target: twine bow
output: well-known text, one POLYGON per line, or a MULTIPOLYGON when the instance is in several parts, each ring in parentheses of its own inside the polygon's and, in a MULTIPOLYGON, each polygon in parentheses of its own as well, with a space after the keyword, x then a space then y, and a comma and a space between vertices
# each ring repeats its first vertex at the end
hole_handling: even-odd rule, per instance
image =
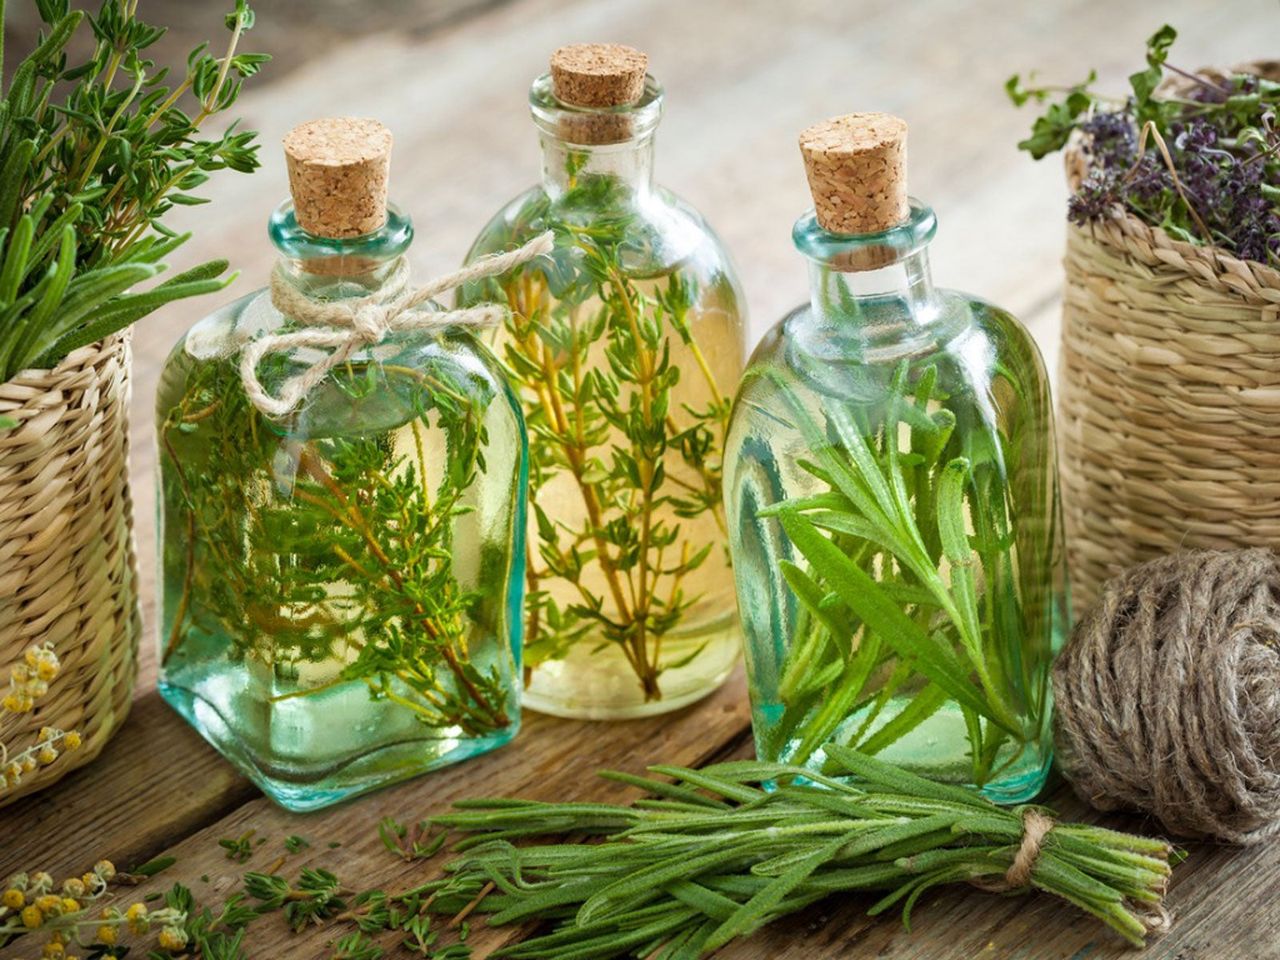
POLYGON ((241 352, 240 371, 245 393, 257 409, 268 416, 280 417, 292 411, 334 368, 345 362, 359 350, 382 342, 392 331, 439 330, 455 326, 482 327, 496 325, 505 317, 507 308, 494 304, 437 312, 414 309, 429 300, 473 280, 498 275, 551 251, 553 233, 546 232, 513 251, 484 257, 460 269, 408 291, 409 267, 401 258, 381 291, 369 297, 331 302, 313 301, 285 278, 278 267, 271 277, 270 298, 277 310, 304 325, 294 332, 265 335, 247 344, 241 352), (289 352, 301 348, 316 348, 330 351, 298 374, 284 381, 277 396, 272 396, 257 377, 257 367, 268 354, 289 352))

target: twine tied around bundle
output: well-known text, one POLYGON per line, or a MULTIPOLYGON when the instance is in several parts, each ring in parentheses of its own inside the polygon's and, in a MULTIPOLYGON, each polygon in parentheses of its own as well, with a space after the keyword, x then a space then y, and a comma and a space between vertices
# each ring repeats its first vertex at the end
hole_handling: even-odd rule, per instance
POLYGON ((997 879, 973 878, 970 883, 987 892, 1004 893, 1025 889, 1029 884, 1046 838, 1056 825, 1056 820, 1034 807, 1027 806, 1022 811, 1023 832, 1020 844, 1013 861, 1003 877, 997 879))
POLYGON ((437 330, 458 326, 481 328, 502 322, 507 308, 494 304, 444 311, 417 310, 425 302, 474 280, 497 275, 552 251, 554 237, 549 230, 513 251, 485 256, 462 268, 410 290, 408 262, 401 258, 379 292, 369 297, 325 302, 310 298, 286 278, 279 267, 272 274, 270 292, 272 303, 281 313, 302 325, 301 329, 281 334, 267 334, 243 346, 240 359, 240 374, 247 397, 265 415, 279 417, 289 413, 333 370, 360 350, 381 343, 390 332, 437 330), (269 354, 286 353, 303 347, 330 351, 281 385, 278 396, 270 395, 257 376, 258 365, 269 354))
POLYGON ((1266 549, 1183 552, 1138 565, 1106 583, 1101 599, 1077 627, 1054 668, 1057 752, 1061 765, 1080 797, 1101 810, 1126 809, 1153 814, 1174 834, 1247 844, 1280 835, 1280 556, 1266 549))

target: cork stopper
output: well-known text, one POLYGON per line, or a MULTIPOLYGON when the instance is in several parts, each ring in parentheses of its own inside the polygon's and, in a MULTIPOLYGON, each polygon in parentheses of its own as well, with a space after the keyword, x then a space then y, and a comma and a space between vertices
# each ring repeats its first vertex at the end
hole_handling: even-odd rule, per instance
POLYGON ((799 141, 819 223, 825 230, 841 234, 858 234, 884 231, 904 221, 909 215, 906 172, 906 122, 896 117, 882 113, 856 113, 834 118, 812 126, 802 132, 799 141))
POLYGON ((550 63, 554 94, 564 104, 592 108, 608 108, 635 104, 643 96, 648 59, 646 54, 631 47, 619 44, 576 44, 561 47, 553 53, 550 63))
POLYGON ((303 123, 289 132, 283 142, 292 197, 298 222, 303 229, 316 236, 338 239, 360 236, 374 232, 386 224, 388 183, 392 134, 377 120, 358 118, 326 118, 303 123))
POLYGON ((633 48, 617 44, 579 44, 558 48, 551 57, 550 66, 553 94, 561 104, 588 112, 566 114, 559 119, 559 136, 568 142, 585 145, 603 145, 623 142, 632 138, 635 127, 633 118, 625 108, 637 103, 644 95, 647 63, 647 55, 633 48))

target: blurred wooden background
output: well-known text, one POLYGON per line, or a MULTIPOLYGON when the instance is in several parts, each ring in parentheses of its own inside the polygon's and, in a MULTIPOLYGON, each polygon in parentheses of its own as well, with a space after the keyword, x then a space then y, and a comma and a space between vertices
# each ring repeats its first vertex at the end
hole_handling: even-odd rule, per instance
MULTIPOLYGON (((752 341, 807 292, 804 262, 790 245, 790 225, 809 204, 795 134, 816 119, 856 110, 893 111, 909 121, 912 193, 934 206, 941 224, 932 257, 936 280, 1006 305, 1027 322, 1053 367, 1056 351, 1065 191, 1056 157, 1037 164, 1014 148, 1034 116, 1009 105, 1001 87, 1010 73, 1036 71, 1044 82, 1075 83, 1096 67, 1102 86, 1124 93, 1127 74, 1141 66, 1144 39, 1166 21, 1181 31, 1172 59, 1187 68, 1280 55, 1280 6, 1273 0, 1039 0, 922 0, 895 2, 811 0, 257 0, 258 25, 243 46, 277 58, 247 86, 236 113, 262 135, 263 169, 251 178, 225 173, 207 186, 212 205, 178 210, 170 225, 199 232, 175 259, 175 268, 217 256, 229 257, 243 275, 223 297, 175 305, 141 322, 135 337, 133 464, 145 611, 150 623, 154 594, 152 401, 158 367, 179 333, 214 306, 264 284, 274 257, 265 232, 266 216, 287 191, 279 139, 298 121, 333 114, 377 116, 394 130, 393 195, 415 218, 419 236, 411 256, 419 277, 454 267, 489 214, 539 175, 538 145, 526 108, 527 88, 558 44, 596 40, 620 41, 642 48, 667 91, 666 117, 658 134, 657 178, 700 208, 734 253, 748 297, 752 341)), ((151 695, 101 761, 70 781, 72 786, 123 770, 145 753, 152 780, 171 762, 205 779, 189 812, 169 810, 170 801, 139 773, 118 794, 160 812, 152 823, 106 827, 121 818, 68 789, 13 811, 31 823, 83 813, 90 819, 64 836, 17 843, 12 858, 38 848, 71 865, 95 853, 85 848, 104 831, 123 853, 151 856, 204 834, 226 836, 245 823, 280 826, 283 818, 191 738, 156 747, 155 728, 181 725, 151 695)), ((786 928, 731 952, 733 957, 956 956, 1043 958, 1113 956, 1114 944, 1091 923, 1045 904, 1025 909, 998 901, 978 917, 973 896, 921 907, 922 934, 908 938, 890 922, 866 925, 853 904, 833 928, 786 928)), ((1206 851, 1175 902, 1182 932, 1159 943, 1148 955, 1189 960, 1280 958, 1280 858, 1206 851), (1247 883, 1260 893, 1254 901, 1241 894, 1247 883)), ((693 762, 742 749, 746 718, 740 675, 718 696, 667 721, 635 726, 621 759, 613 730, 535 719, 524 736, 529 750, 514 761, 535 788, 549 730, 576 748, 562 762, 588 770, 593 763, 693 762)), ((344 809, 366 833, 380 812, 404 812, 405 797, 437 805, 467 789, 495 792, 483 777, 517 757, 508 751, 344 809)), ((188 48, 202 39, 220 47, 228 0, 141 0, 145 17, 174 27, 155 55, 179 68, 188 48)), ((9 0, 7 70, 35 30, 30 0, 9 0)), ((153 654, 147 636, 140 694, 154 683, 153 654)), ((0 841, 0 874, 16 866, 0 841)))

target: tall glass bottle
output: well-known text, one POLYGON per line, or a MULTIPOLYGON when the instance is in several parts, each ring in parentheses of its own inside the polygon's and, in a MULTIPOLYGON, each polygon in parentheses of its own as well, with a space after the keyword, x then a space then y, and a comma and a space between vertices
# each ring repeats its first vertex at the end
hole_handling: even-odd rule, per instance
POLYGON ((615 45, 581 45, 557 50, 549 73, 534 82, 529 99, 543 150, 543 180, 500 210, 478 236, 468 258, 508 248, 546 229, 555 231, 553 257, 463 291, 463 301, 505 300, 512 318, 497 336, 497 351, 522 398, 530 433, 531 463, 525 642, 527 707, 567 717, 623 718, 674 709, 706 695, 727 677, 739 650, 721 492, 722 453, 731 399, 744 359, 742 294, 726 253, 697 212, 652 181, 654 138, 664 97, 641 52, 615 45))
POLYGON ((822 769, 826 743, 849 745, 938 780, 975 785, 999 802, 1025 802, 1040 790, 1051 762, 1049 666, 1068 622, 1052 416, 1047 379, 1037 347, 1015 317, 991 304, 931 285, 927 248, 937 226, 932 210, 905 195, 905 123, 881 114, 855 114, 812 127, 800 137, 816 208, 795 225, 794 244, 810 261, 811 299, 774 326, 753 355, 735 401, 726 458, 726 499, 759 757, 822 769))
MULTIPOLYGON (((361 305, 385 300, 405 287, 410 218, 385 201, 390 134, 375 121, 335 120, 302 124, 285 141, 294 201, 275 210, 268 231, 280 254, 271 290, 257 290, 199 322, 176 344, 162 373, 158 395, 161 693, 201 734, 276 801, 293 810, 312 809, 497 747, 515 736, 519 722, 520 607, 523 583, 527 447, 518 403, 492 354, 464 330, 397 330, 356 348, 312 387, 296 408, 269 415, 249 396, 241 369, 241 348, 263 336, 307 334, 307 326, 272 302, 361 305)), ((270 399, 334 347, 285 344, 264 356, 255 372, 270 399)))

